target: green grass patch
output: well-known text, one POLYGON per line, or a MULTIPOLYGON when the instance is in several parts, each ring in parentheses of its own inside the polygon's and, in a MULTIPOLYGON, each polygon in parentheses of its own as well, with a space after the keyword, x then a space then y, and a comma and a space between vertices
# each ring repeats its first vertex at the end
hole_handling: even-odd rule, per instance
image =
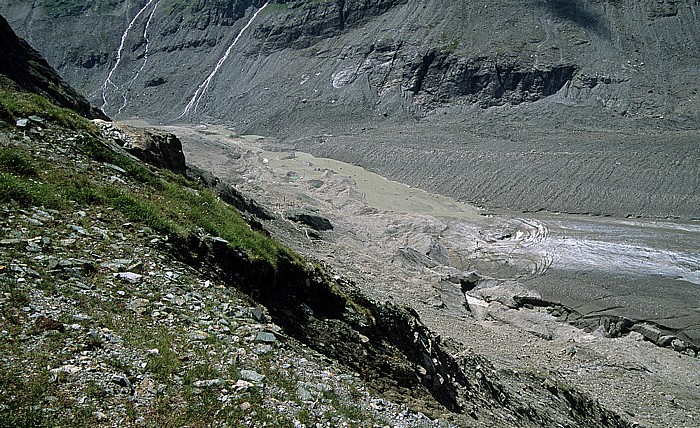
POLYGON ((176 352, 172 349, 173 337, 163 331, 159 336, 151 342, 155 349, 158 349, 158 353, 152 356, 148 362, 146 368, 147 371, 151 372, 156 380, 165 383, 169 382, 171 377, 179 372, 181 367, 181 363, 176 352))
POLYGON ((96 127, 87 119, 72 110, 59 107, 54 104, 44 97, 36 94, 22 92, 4 91, 0 91, 0 117, 6 126, 14 126, 14 120, 21 118, 25 118, 31 115, 36 115, 54 122, 72 130, 79 131, 88 131, 94 133, 98 132, 96 127))
POLYGON ((9 173, 21 176, 36 176, 37 170, 35 163, 31 157, 26 153, 19 150, 8 148, 0 148, 0 169, 9 173))
POLYGON ((0 202, 5 203, 15 203, 23 207, 44 205, 43 206, 55 208, 60 206, 60 201, 52 191, 51 187, 24 177, 18 177, 4 172, 0 172, 0 202))
POLYGON ((100 137, 93 124, 70 110, 57 107, 39 95, 0 91, 0 116, 15 118, 36 114, 69 129, 81 131, 72 146, 95 161, 114 165, 123 170, 128 178, 142 185, 119 186, 97 181, 97 177, 89 170, 84 172, 70 169, 53 160, 36 159, 27 149, 5 148, 0 149, 0 202, 14 202, 21 206, 43 206, 56 209, 75 208, 93 205, 105 205, 115 208, 131 221, 141 223, 161 233, 186 237, 203 231, 226 240, 236 249, 247 254, 254 260, 263 260, 275 269, 281 257, 293 260, 300 260, 289 249, 260 233, 252 230, 237 210, 221 201, 215 193, 169 171, 154 169, 112 147, 100 137))

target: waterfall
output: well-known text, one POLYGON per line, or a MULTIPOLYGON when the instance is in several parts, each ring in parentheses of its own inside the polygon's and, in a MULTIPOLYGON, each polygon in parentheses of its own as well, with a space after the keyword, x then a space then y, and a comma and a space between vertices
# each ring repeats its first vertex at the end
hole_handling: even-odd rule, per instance
MULTIPOLYGON (((120 89, 112 80, 112 76, 120 64, 122 59, 122 54, 126 40, 131 29, 141 15, 153 4, 155 0, 148 0, 147 2, 132 19, 122 34, 120 43, 116 55, 116 62, 110 70, 102 86, 101 85, 103 103, 101 108, 104 112, 108 105, 107 94, 110 86, 116 91, 120 89)), ((126 96, 122 93, 122 98, 126 104, 126 96)), ((153 10, 151 16, 153 15, 153 10)))
MULTIPOLYGON (((144 27, 143 36, 144 41, 145 39, 144 55, 143 62, 141 66, 134 76, 124 85, 125 89, 131 85, 139 76, 146 66, 148 60, 150 39, 149 41, 148 36, 148 30, 151 23, 154 15, 161 1, 162 0, 158 0, 153 7, 151 11, 144 27)), ((127 99, 125 93, 122 94, 123 101, 122 105, 117 112, 116 115, 119 115, 126 106, 127 104, 127 99)))
POLYGON ((233 48, 237 43, 245 31, 249 28, 256 18, 258 14, 268 6, 269 2, 268 0, 260 9, 256 10, 243 28, 238 33, 234 40, 228 47, 224 54, 218 61, 214 68, 205 80, 200 84, 192 97, 180 116, 177 118, 181 118, 189 113, 194 108, 195 114, 203 96, 207 90, 212 80, 217 73, 219 69, 227 59, 233 48))

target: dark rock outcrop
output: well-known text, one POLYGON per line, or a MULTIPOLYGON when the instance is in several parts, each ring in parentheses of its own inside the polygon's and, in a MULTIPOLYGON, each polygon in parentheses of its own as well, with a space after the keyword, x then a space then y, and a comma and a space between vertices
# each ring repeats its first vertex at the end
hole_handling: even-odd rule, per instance
POLYGON ((290 220, 308 226, 317 231, 326 231, 334 229, 332 223, 326 218, 307 210, 292 210, 285 213, 285 217, 290 220))
POLYGON ((16 35, 4 17, 0 16, 0 88, 17 89, 42 95, 46 97, 55 104, 59 106, 72 109, 88 118, 108 119, 101 111, 91 106, 89 102, 66 83, 47 62, 38 51, 31 47, 27 42, 16 35))
POLYGON ((151 129, 140 131, 133 139, 130 146, 127 151, 147 163, 162 167, 184 175, 186 174, 187 169, 181 143, 178 137, 171 133, 151 129))

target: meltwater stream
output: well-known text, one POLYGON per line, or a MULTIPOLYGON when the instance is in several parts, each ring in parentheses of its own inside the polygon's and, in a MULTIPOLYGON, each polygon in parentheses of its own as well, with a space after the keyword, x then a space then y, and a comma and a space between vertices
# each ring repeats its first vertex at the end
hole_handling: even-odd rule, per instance
MULTIPOLYGON (((162 0, 158 0, 154 5, 146 21, 143 32, 142 37, 145 43, 143 57, 143 61, 140 67, 134 75, 124 86, 126 88, 133 84, 147 65, 149 54, 150 41, 148 37, 148 31, 154 15, 161 1, 162 0)), ((123 92, 122 97, 122 103, 121 107, 117 111, 116 115, 119 115, 122 111, 127 105, 128 101, 126 96, 123 92)))

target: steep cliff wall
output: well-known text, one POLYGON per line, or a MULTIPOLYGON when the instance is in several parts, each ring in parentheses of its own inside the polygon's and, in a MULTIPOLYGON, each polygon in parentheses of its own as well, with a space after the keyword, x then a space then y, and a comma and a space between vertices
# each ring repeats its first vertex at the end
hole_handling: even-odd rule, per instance
POLYGON ((563 104, 592 106, 630 116, 670 116, 686 122, 696 120, 700 102, 696 72, 700 63, 700 6, 696 0, 608 0, 602 1, 572 0, 485 1, 399 0, 272 1, 250 22, 255 11, 267 4, 261 0, 203 0, 189 3, 176 0, 72 2, 38 1, 33 5, 11 0, 2 0, 0 10, 21 34, 36 44, 65 78, 113 117, 141 116, 161 120, 213 120, 280 130, 301 122, 334 124, 383 116, 422 117, 442 108, 511 105, 552 98, 563 104), (214 69, 218 68, 197 100, 197 107, 181 114, 214 69))

